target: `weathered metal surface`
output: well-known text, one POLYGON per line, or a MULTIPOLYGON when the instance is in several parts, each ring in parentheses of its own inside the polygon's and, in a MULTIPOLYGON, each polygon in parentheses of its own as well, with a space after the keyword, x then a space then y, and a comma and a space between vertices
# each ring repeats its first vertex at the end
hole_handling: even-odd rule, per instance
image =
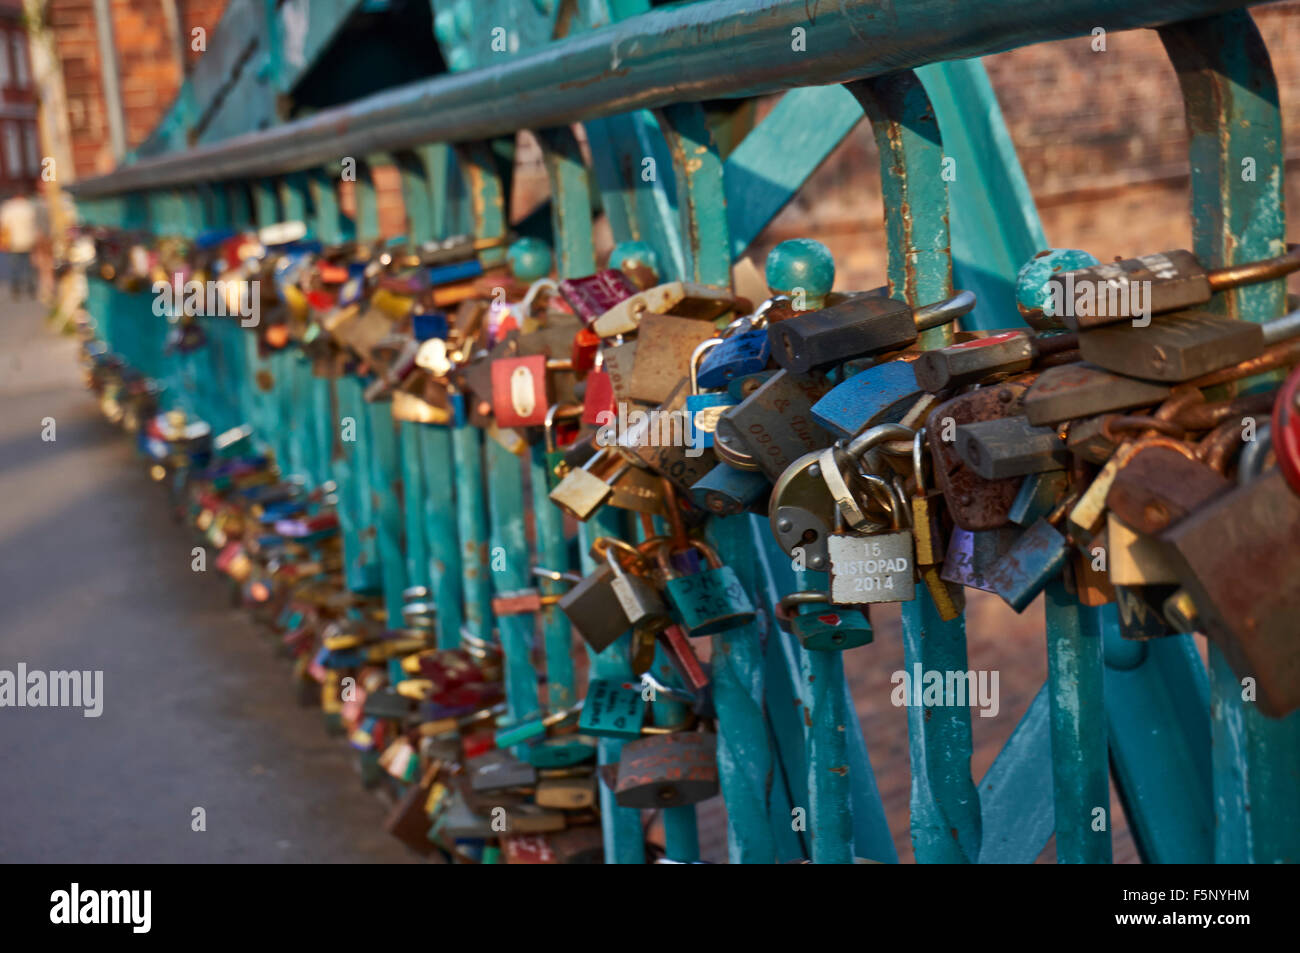
MULTIPOLYGON (((1267 50, 1249 14, 1236 12, 1161 29, 1160 35, 1182 85, 1189 132, 1194 253, 1210 268, 1281 255, 1285 241, 1284 161, 1277 84, 1267 50), (1249 182, 1241 173, 1247 163, 1256 172, 1249 182)), ((1300 851, 1300 713, 1272 721, 1242 699, 1240 686, 1214 646, 1210 660, 1216 829, 1214 857, 1219 862, 1296 861, 1300 851)), ((1262 323, 1283 313, 1286 302, 1283 280, 1236 288, 1216 296, 1209 307, 1228 316, 1262 323)))
POLYGON ((425 142, 479 140, 518 129, 557 127, 578 120, 715 97, 760 95, 796 86, 843 82, 941 60, 975 56, 1036 42, 1090 34, 1096 26, 1112 31, 1167 23, 1240 7, 1244 0, 1164 0, 1140 6, 1118 0, 1065 0, 1050 7, 1020 0, 993 7, 940 0, 915 0, 892 16, 881 16, 878 0, 846 0, 811 20, 805 0, 770 0, 738 7, 727 0, 715 0, 657 10, 511 58, 492 69, 439 77, 387 91, 255 135, 245 134, 177 156, 149 158, 114 174, 79 183, 78 194, 90 196, 190 181, 235 178, 290 171, 352 155, 405 148, 425 142), (817 38, 816 55, 796 49, 790 38, 796 27, 817 38))
POLYGON ((982 836, 978 860, 980 864, 1033 863, 1054 833, 1055 820, 1052 763, 1052 746, 1049 686, 1043 685, 979 784, 982 836))
MULTIPOLYGON (((929 98, 915 73, 903 72, 849 86, 869 117, 879 150, 888 257, 887 270, 891 295, 917 307, 952 295, 952 268, 949 244, 947 179, 943 174, 943 143, 929 98)), ((932 709, 908 708, 908 722, 912 775, 912 838, 918 861, 971 863, 977 859, 981 838, 979 796, 970 772, 970 712, 967 706, 947 705, 932 709)), ((941 620, 926 589, 902 607, 905 667, 909 670, 966 671, 965 619, 941 620)), ((944 326, 923 332, 918 342, 923 349, 952 343, 952 327, 944 326)))
POLYGON ((1108 863, 1112 860, 1111 837, 1115 819, 1110 814, 1109 775, 1100 618, 1098 610, 1081 609, 1059 578, 1046 588, 1046 609, 1048 621, 1048 687, 1050 702, 1051 750, 1057 859, 1059 863, 1108 863))

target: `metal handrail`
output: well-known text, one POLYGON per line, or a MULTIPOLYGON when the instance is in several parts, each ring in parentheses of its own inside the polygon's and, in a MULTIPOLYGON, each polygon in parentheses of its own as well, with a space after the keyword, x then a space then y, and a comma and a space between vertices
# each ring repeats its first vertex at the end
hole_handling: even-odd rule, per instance
POLYGON ((431 142, 469 141, 686 101, 761 95, 795 87, 840 83, 940 61, 978 56, 1030 44, 1091 34, 1094 29, 1125 30, 1202 17, 1250 5, 1248 0, 1062 0, 1048 5, 1036 0, 845 0, 810 17, 807 0, 713 1, 657 10, 563 40, 488 68, 436 77, 383 92, 282 125, 178 153, 139 160, 112 173, 74 183, 69 189, 82 198, 281 173, 431 142), (804 30, 803 43, 794 42, 796 30, 804 30))

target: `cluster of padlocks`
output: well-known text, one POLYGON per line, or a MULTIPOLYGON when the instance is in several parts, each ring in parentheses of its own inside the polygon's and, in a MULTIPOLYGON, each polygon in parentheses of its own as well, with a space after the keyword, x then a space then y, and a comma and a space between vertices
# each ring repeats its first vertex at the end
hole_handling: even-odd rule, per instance
MULTIPOLYGON (((1058 577, 1084 606, 1118 602, 1123 637, 1142 640, 1196 630, 1214 640, 1241 679, 1254 679, 1261 710, 1275 718, 1300 707, 1300 589, 1290 577, 1300 521, 1300 369, 1300 311, 1261 326, 1207 310, 1215 291, 1280 277, 1300 267, 1297 250, 1270 261, 1212 272, 1184 251, 1101 265, 1083 252, 1044 252, 1021 270, 1014 330, 957 333, 948 347, 919 349, 921 333, 958 320, 976 305, 969 291, 916 309, 880 290, 837 294, 831 255, 813 240, 786 241, 770 254, 764 281, 751 265, 733 289, 658 280, 653 252, 639 242, 617 246, 606 269, 588 277, 553 281, 547 246, 525 238, 508 247, 509 270, 482 266, 483 241, 320 247, 290 225, 250 234, 216 233, 154 246, 124 233, 98 233, 94 276, 136 291, 178 275, 236 297, 259 294, 260 320, 246 328, 262 353, 299 349, 319 378, 361 378, 367 402, 389 402, 393 421, 475 425, 516 454, 543 445, 548 499, 568 518, 585 523, 606 506, 635 513, 632 539, 594 534, 586 576, 531 565, 537 587, 496 593, 491 609, 498 620, 558 608, 596 655, 630 635, 633 680, 592 678, 584 699, 517 721, 504 716, 511 688, 496 640, 462 628, 458 649, 436 638, 440 608, 427 586, 408 588, 400 621, 375 597, 346 587, 336 486, 288 482, 249 426, 220 432, 175 410, 159 413, 158 388, 93 339, 85 346, 90 376, 110 418, 126 421, 242 598, 274 625, 303 685, 401 795, 388 827, 411 846, 484 862, 580 862, 600 859, 599 785, 623 808, 671 808, 701 802, 719 791, 709 666, 695 646, 768 614, 806 650, 836 652, 871 642, 869 605, 912 600, 922 588, 943 620, 962 613, 966 586, 995 593, 1019 613, 1058 577), (705 538, 710 517, 762 515, 795 569, 827 581, 762 606, 705 538), (620 761, 597 769, 595 738, 623 740, 620 761), (670 724, 647 716, 652 701, 676 704, 670 724), (654 669, 657 656, 671 661, 671 681, 654 669)), ((169 316, 169 347, 201 356, 208 341, 209 311, 176 307, 169 316)))

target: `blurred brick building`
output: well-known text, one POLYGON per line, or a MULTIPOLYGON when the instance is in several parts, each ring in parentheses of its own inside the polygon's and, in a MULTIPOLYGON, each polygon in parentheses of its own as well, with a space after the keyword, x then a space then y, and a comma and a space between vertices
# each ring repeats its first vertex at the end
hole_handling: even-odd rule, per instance
POLYGON ((32 191, 41 169, 41 153, 38 134, 36 98, 21 0, 0 0, 0 194, 32 191))
POLYGON ((202 54, 225 7, 227 0, 34 0, 29 0, 42 26, 39 41, 48 43, 58 70, 54 82, 61 87, 62 115, 47 115, 45 122, 65 150, 72 169, 60 175, 64 181, 110 171, 124 155, 144 141, 176 98, 186 72, 202 54))

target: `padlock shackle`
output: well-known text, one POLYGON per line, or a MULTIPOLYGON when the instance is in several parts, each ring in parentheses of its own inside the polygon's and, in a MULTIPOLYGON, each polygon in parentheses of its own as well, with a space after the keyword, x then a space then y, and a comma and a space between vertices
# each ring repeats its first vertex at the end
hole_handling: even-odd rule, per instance
POLYGON ((918 330, 926 330, 948 324, 973 310, 977 302, 974 292, 960 290, 946 300, 914 309, 913 320, 918 330))
POLYGON ((1272 420, 1260 424, 1256 431, 1255 440, 1246 443, 1239 455, 1237 477, 1239 485, 1247 483, 1257 477, 1263 472, 1266 461, 1273 448, 1272 420))
POLYGON ((1244 285, 1266 282, 1283 278, 1300 268, 1300 244, 1288 243, 1286 254, 1272 258, 1223 267, 1207 271, 1206 278, 1212 290, 1216 292, 1244 285))
MULTIPOLYGON (((845 452, 855 459, 860 459, 871 449, 893 441, 908 441, 909 446, 906 453, 912 453, 911 445, 915 438, 916 432, 911 428, 895 423, 886 423, 873 426, 856 435, 844 445, 845 452)), ((885 452, 891 452, 887 448, 885 452)))
POLYGON ((548 408, 543 422, 544 448, 547 453, 553 453, 558 451, 558 447, 555 442, 555 423, 557 418, 568 419, 580 416, 583 411, 582 405, 566 405, 557 403, 548 408))
POLYGON ((693 349, 689 362, 689 375, 690 395, 699 395, 698 378, 698 368, 703 355, 713 348, 723 343, 723 338, 715 337, 704 340, 693 349))

